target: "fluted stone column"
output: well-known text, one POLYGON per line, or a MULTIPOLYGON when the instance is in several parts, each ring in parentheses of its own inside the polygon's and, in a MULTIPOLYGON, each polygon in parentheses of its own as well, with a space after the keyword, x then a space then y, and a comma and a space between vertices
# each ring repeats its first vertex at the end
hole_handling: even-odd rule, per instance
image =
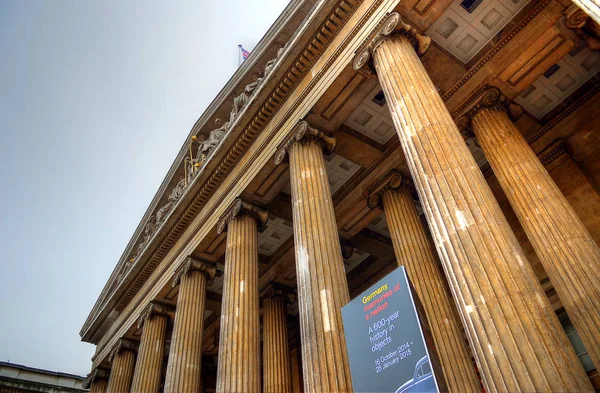
POLYGON ((288 340, 287 305, 293 290, 278 283, 271 282, 262 295, 263 313, 263 392, 268 393, 292 393, 292 387, 289 344, 288 340))
POLYGON ((182 266, 176 273, 173 280, 173 287, 180 284, 169 355, 164 393, 196 393, 200 391, 201 385, 202 346, 203 342, 205 303, 207 282, 215 277, 216 269, 215 265, 209 262, 198 260, 188 257, 182 266))
POLYGON ((529 264, 458 129, 418 57, 429 46, 429 40, 401 21, 398 14, 394 13, 388 17, 375 41, 357 53, 354 64, 357 69, 363 66, 373 52, 375 68, 386 97, 393 120, 459 312, 488 392, 505 391, 592 391, 591 386, 529 264))
POLYGON ((301 355, 299 348, 293 348, 290 352, 290 361, 292 381, 292 393, 304 393, 303 385, 301 355))
POLYGON ((135 364, 136 352, 138 348, 137 344, 127 340, 121 339, 117 343, 111 352, 109 359, 112 365, 108 383, 107 393, 130 393, 135 364))
POLYGON ((96 380, 91 383, 89 392, 92 393, 105 393, 107 392, 108 384, 108 380, 104 379, 100 379, 96 380))
POLYGON ((227 227, 227 232, 222 309, 220 332, 217 380, 216 391, 221 393, 238 392, 256 393, 260 391, 260 341, 259 314, 257 226, 262 228, 267 220, 267 213, 249 204, 237 199, 217 225, 219 234, 227 227))
POLYGON ((276 165, 283 161, 287 151, 289 155, 296 265, 304 374, 305 392, 352 392, 352 387, 341 312, 341 307, 349 301, 349 295, 330 188, 323 156, 323 150, 330 154, 335 146, 335 140, 308 126, 306 122, 302 121, 296 125, 291 136, 278 151, 275 158, 276 165))
POLYGON ((482 90, 476 97, 476 104, 470 114, 473 130, 499 182, 538 256, 595 365, 600 368, 600 249, 591 236, 571 206, 507 114, 508 104, 496 87, 482 90))
POLYGON ((411 182, 400 173, 393 170, 373 187, 369 194, 368 202, 371 209, 381 205, 385 213, 398 265, 404 265, 417 295, 423 305, 446 381, 450 392, 481 392, 481 387, 472 362, 470 353, 462 334, 461 325, 456 311, 456 307, 446 286, 431 245, 417 211, 411 193, 413 189, 411 182))
POLYGON ((161 378, 162 365, 164 353, 165 339, 168 317, 168 310, 166 306, 152 301, 147 307, 142 314, 139 321, 138 326, 143 328, 141 337, 139 350, 131 390, 132 393, 142 392, 147 393, 159 393, 161 378))

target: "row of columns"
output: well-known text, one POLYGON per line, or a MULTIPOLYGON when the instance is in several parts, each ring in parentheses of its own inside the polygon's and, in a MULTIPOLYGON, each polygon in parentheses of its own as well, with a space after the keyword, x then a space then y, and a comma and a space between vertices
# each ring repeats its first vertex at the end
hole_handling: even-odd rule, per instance
MULTIPOLYGON (((383 90, 446 275, 487 391, 591 391, 592 387, 577 359, 517 240, 511 230, 453 119, 419 59, 429 46, 429 40, 401 21, 398 14, 391 14, 375 39, 358 53, 354 65, 359 69, 371 60, 383 90)), ((567 311, 580 321, 582 338, 590 352, 598 349, 600 319, 597 312, 599 259, 598 248, 507 115, 495 107, 476 112, 472 118, 473 128, 499 180, 534 244, 538 243, 540 259, 546 254, 552 255, 544 265, 560 296, 565 293, 567 311)))
MULTIPOLYGON (((369 192, 369 205, 382 207, 385 213, 398 263, 404 265, 425 310, 450 392, 481 391, 461 330, 463 326, 487 391, 593 391, 590 384, 524 254, 453 120, 419 59, 430 41, 402 22, 397 14, 390 15, 374 40, 357 53, 355 69, 369 63, 374 67, 385 94, 414 181, 395 171, 369 192), (438 267, 438 261, 416 210, 410 190, 417 190, 446 279, 438 267)), ((336 140, 301 120, 275 154, 276 164, 289 159, 304 386, 305 392, 353 391, 340 308, 350 301, 331 194, 323 155, 334 151, 336 140)), ((600 365, 600 276, 600 250, 507 115, 506 104, 493 93, 484 93, 469 110, 468 121, 564 304, 594 363, 600 365)), ((261 390, 257 232, 267 221, 267 212, 237 199, 217 225, 219 232, 227 230, 224 283, 217 379, 217 392, 257 392, 261 390)), ((177 277, 181 284, 165 387, 166 392, 191 392, 199 389, 205 283, 215 272, 204 263, 188 262, 177 277)), ((157 391, 156 358, 166 323, 164 312, 153 306, 142 319, 144 326, 135 372, 133 350, 123 343, 115 350, 108 392, 129 392, 127 381, 133 380, 132 391, 157 391)), ((290 392, 293 385, 287 336, 285 301, 283 296, 264 301, 264 364, 262 386, 266 392, 290 392)))
MULTIPOLYGON (((141 314, 138 325, 142 332, 139 344, 126 339, 120 339, 108 358, 112 365, 110 372, 97 368, 90 376, 90 391, 96 393, 159 392, 168 318, 174 313, 174 320, 164 388, 164 393, 197 393, 202 391, 201 366, 203 342, 203 326, 207 283, 216 275, 216 266, 209 262, 188 258, 174 276, 173 286, 180 284, 176 312, 166 305, 156 301, 151 302, 141 314)), ((239 220, 233 219, 229 226, 230 233, 236 229, 244 229, 241 233, 228 235, 230 239, 228 253, 231 257, 230 270, 226 268, 219 359, 220 378, 217 384, 219 391, 236 391, 256 392, 260 390, 260 335, 258 321, 258 262, 251 263, 253 253, 257 259, 256 234, 248 236, 252 231, 256 232, 256 220, 242 213, 239 220), (255 312, 253 317, 250 310, 255 312)), ((261 296, 263 301, 264 351, 264 384, 265 392, 292 392, 292 382, 287 327, 287 305, 294 290, 272 281, 261 296)), ((238 200, 239 206, 249 206, 238 200)))

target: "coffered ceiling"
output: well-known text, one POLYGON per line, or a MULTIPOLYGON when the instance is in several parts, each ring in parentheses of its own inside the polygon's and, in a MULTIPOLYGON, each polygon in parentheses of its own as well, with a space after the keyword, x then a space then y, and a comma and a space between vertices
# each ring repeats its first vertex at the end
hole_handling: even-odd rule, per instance
POLYGON ((552 66, 516 98, 515 101, 536 118, 540 119, 570 95, 578 88, 600 71, 600 53, 591 51, 583 44, 577 47, 552 66))
POLYGON ((462 62, 467 63, 495 36, 496 36, 530 0, 458 0, 453 2, 431 26, 427 29, 426 34, 462 62))

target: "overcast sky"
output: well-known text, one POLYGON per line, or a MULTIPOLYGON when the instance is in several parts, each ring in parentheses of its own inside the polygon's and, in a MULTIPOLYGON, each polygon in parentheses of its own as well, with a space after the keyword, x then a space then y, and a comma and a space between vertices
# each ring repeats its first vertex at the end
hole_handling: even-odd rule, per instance
POLYGON ((79 330, 195 121, 238 67, 238 43, 251 50, 287 4, 289 0, 202 0, 168 1, 0 0, 0 208, 0 360, 51 370, 86 375, 90 370, 94 346, 80 341, 79 330))

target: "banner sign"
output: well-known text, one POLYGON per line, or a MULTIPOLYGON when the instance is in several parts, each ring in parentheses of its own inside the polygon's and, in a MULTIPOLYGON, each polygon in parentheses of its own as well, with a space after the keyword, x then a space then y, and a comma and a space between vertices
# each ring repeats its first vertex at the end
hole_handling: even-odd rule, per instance
POLYGON ((395 393, 438 392, 445 390, 444 381, 435 353, 424 315, 420 310, 418 299, 413 296, 405 269, 402 265, 342 308, 342 314, 354 392, 391 392, 395 393))

